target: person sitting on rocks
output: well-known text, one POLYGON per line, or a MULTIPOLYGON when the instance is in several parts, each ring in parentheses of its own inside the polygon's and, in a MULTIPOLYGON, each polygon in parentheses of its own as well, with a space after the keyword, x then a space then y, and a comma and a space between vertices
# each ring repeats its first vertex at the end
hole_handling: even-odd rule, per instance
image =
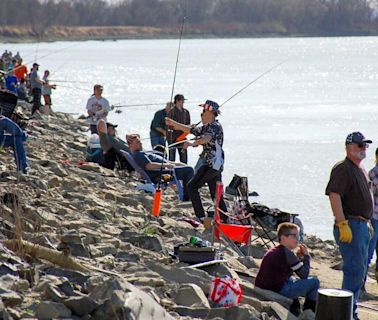
POLYGON ((88 139, 86 157, 86 161, 91 162, 97 163, 101 165, 103 164, 103 152, 101 148, 100 141, 98 134, 92 134, 88 139))
POLYGON ((119 151, 123 150, 130 153, 129 147, 125 141, 116 136, 116 131, 117 125, 105 122, 105 120, 99 120, 97 127, 97 131, 100 139, 100 143, 103 154, 103 159, 102 166, 111 170, 114 170, 116 163, 118 163, 120 169, 125 169, 131 172, 135 170, 132 167, 123 156, 119 151))
POLYGON ((10 147, 14 150, 14 158, 17 166, 17 170, 21 171, 25 174, 27 174, 29 169, 28 162, 26 156, 26 154, 23 143, 27 137, 26 133, 14 122, 8 118, 0 115, 0 149, 10 147))
POLYGON ((126 135, 126 139, 128 143, 130 150, 135 161, 141 168, 145 170, 152 180, 155 181, 160 177, 162 167, 164 173, 168 173, 163 169, 167 170, 174 170, 178 180, 182 180, 184 192, 184 196, 183 201, 189 201, 189 196, 187 184, 193 176, 194 172, 193 168, 183 163, 178 163, 172 162, 153 152, 147 152, 143 151, 142 144, 139 134, 132 134, 130 135, 126 135))
POLYGON ((255 285, 260 288, 270 290, 278 293, 289 298, 294 299, 294 302, 290 309, 291 312, 298 316, 300 312, 300 306, 297 299, 301 296, 307 297, 302 309, 310 309, 315 312, 317 293, 320 283, 316 277, 309 277, 310 265, 310 257, 307 248, 304 244, 300 244, 296 253, 292 252, 298 246, 299 232, 299 228, 296 224, 285 222, 279 225, 277 231, 277 236, 279 241, 279 245, 269 250, 264 256, 258 273, 256 278, 255 285), (301 278, 296 279, 292 276, 294 272, 301 278))

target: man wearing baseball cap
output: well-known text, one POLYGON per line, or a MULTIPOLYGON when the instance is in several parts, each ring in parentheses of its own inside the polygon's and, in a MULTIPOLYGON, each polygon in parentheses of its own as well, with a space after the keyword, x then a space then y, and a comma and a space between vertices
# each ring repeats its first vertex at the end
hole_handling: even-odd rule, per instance
POLYGON ((358 319, 357 312, 357 302, 361 288, 363 287, 365 274, 367 269, 368 249, 370 238, 370 234, 369 221, 372 215, 373 209, 373 201, 372 192, 367 173, 361 165, 362 160, 366 157, 366 150, 373 141, 365 138, 363 134, 359 132, 353 132, 348 135, 345 142, 346 147, 346 158, 334 166, 331 172, 330 179, 326 188, 326 193, 329 197, 335 221, 334 228, 334 234, 335 240, 338 245, 343 261, 343 277, 342 288, 353 292, 353 313, 354 319, 358 319))
MULTIPOLYGON (((185 98, 183 94, 177 94, 174 98, 174 105, 168 113, 168 117, 174 120, 179 123, 186 125, 190 125, 191 121, 190 114, 188 110, 184 108, 184 104, 185 98)), ((182 144, 177 146, 169 150, 169 161, 175 161, 176 157, 176 150, 178 151, 181 163, 188 163, 187 154, 187 150, 183 149, 182 144)), ((168 130, 167 137, 168 145, 176 142, 178 137, 183 133, 182 131, 177 129, 173 128, 173 130, 168 130)))
MULTIPOLYGON (((222 148, 223 144, 223 128, 216 118, 220 113, 220 106, 215 101, 207 100, 205 103, 200 105, 203 109, 201 114, 201 118, 203 125, 199 127, 184 125, 166 117, 166 122, 168 126, 172 126, 176 130, 180 130, 184 132, 192 134, 198 138, 192 143, 185 141, 182 148, 187 149, 189 146, 196 147, 202 144, 203 150, 197 163, 194 176, 188 183, 189 194, 194 210, 195 214, 199 220, 203 222, 205 215, 199 192, 200 188, 207 183, 209 187, 212 199, 215 200, 216 182, 221 180, 221 173, 223 169, 224 159, 224 152, 222 148)), ((219 206, 223 212, 228 212, 222 195, 219 206)), ((221 218, 224 222, 227 217, 221 212, 221 218)))

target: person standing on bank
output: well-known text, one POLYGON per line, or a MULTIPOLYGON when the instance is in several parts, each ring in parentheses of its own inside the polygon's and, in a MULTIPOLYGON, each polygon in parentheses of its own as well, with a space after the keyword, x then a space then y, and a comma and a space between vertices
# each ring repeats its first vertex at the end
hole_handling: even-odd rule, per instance
POLYGON ((97 83, 94 87, 94 92, 92 96, 88 99, 86 107, 90 118, 90 126, 91 134, 97 133, 97 122, 101 119, 107 122, 107 117, 108 113, 111 109, 108 100, 103 97, 102 98, 103 86, 97 83))
POLYGON ((167 132, 166 128, 165 119, 171 110, 173 105, 171 102, 168 102, 165 107, 165 108, 160 110, 156 112, 150 126, 150 137, 152 149, 156 148, 155 147, 155 146, 160 145, 165 147, 166 141, 167 132))
MULTIPOLYGON (((184 101, 186 100, 182 94, 177 94, 174 98, 174 106, 168 114, 168 117, 175 121, 186 126, 191 124, 190 114, 188 110, 184 108, 184 101)), ((177 145, 179 146, 169 149, 169 160, 174 162, 176 157, 176 150, 179 152, 180 162, 184 163, 188 163, 187 154, 187 150, 184 149, 182 145, 177 145)), ((171 144, 177 142, 177 138, 184 132, 180 129, 173 128, 173 131, 168 132, 167 136, 168 144, 171 144)))
POLYGON ((32 90, 33 100, 32 115, 38 110, 40 109, 41 105, 41 96, 42 86, 44 85, 44 81, 41 80, 38 74, 39 64, 37 63, 33 63, 33 65, 31 73, 29 78, 30 82, 30 86, 32 90))
POLYGON ((342 288, 353 292, 353 313, 354 319, 358 319, 357 310, 357 302, 360 291, 364 284, 364 278, 367 270, 368 250, 370 239, 370 231, 369 224, 373 211, 373 198, 368 176, 366 171, 361 165, 362 160, 366 157, 366 150, 372 141, 364 137, 362 133, 358 132, 353 132, 348 135, 345 142, 346 148, 346 158, 333 167, 325 193, 329 196, 331 207, 335 218, 334 231, 335 240, 338 245, 343 261, 343 277, 342 288))
POLYGON ((374 198, 374 209, 373 214, 371 218, 371 224, 373 228, 374 232, 373 236, 369 243, 368 260, 368 267, 374 255, 374 250, 376 251, 376 255, 375 274, 376 280, 378 283, 378 147, 375 152, 375 165, 369 172, 369 177, 371 181, 372 185, 373 192, 374 198))
MULTIPOLYGON (((195 169, 194 177, 189 181, 188 185, 189 195, 196 215, 199 220, 203 222, 205 214, 199 192, 200 188, 207 183, 209 187, 211 197, 214 201, 217 181, 221 181, 221 173, 223 169, 224 161, 224 152, 222 148, 223 144, 223 128, 216 118, 220 113, 219 106, 215 101, 207 100, 205 104, 199 105, 204 108, 201 114, 201 118, 203 125, 199 127, 185 125, 177 122, 170 118, 166 118, 167 125, 172 127, 177 130, 195 135, 198 139, 191 143, 187 141, 182 144, 185 151, 189 146, 196 147, 202 144, 203 150, 197 163, 195 169)), ((222 195, 219 206, 223 212, 227 212, 227 208, 222 195)), ((220 216, 222 221, 226 221, 227 217, 221 211, 220 216)))
POLYGON ((42 87, 42 93, 44 100, 45 103, 44 114, 49 115, 51 111, 52 101, 51 97, 52 91, 52 89, 56 89, 56 85, 54 84, 50 84, 49 80, 49 76, 50 74, 49 70, 45 70, 44 73, 43 79, 44 83, 42 87))

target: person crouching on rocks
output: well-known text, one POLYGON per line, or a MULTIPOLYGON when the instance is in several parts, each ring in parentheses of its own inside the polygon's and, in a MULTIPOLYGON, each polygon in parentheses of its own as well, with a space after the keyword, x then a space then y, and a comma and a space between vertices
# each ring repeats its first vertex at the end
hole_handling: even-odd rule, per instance
MULTIPOLYGON (((195 214, 200 221, 203 222, 205 215, 199 192, 200 188, 207 183, 209 187, 211 197, 214 201, 217 181, 221 181, 221 173, 223 169, 224 159, 224 152, 222 148, 223 144, 223 128, 216 118, 220 113, 219 106, 215 101, 207 100, 205 103, 200 105, 203 109, 201 116, 201 120, 203 124, 201 127, 184 125, 166 117, 166 124, 174 129, 195 135, 198 139, 192 143, 185 141, 182 148, 187 149, 189 146, 196 147, 202 144, 203 150, 196 165, 194 177, 189 181, 188 186, 189 194, 195 214)), ((222 195, 219 206, 223 212, 227 212, 227 208, 222 195)), ((220 212, 221 221, 227 221, 227 216, 220 212)))
POLYGON ((279 241, 279 245, 269 250, 264 256, 258 273, 255 281, 255 285, 260 288, 273 291, 289 298, 294 299, 293 305, 291 306, 290 311, 297 316, 301 313, 298 298, 302 296, 306 297, 303 309, 310 309, 315 312, 317 294, 320 284, 319 280, 315 277, 309 277, 310 267, 310 257, 306 245, 300 244, 298 248, 299 228, 296 224, 286 222, 279 225, 277 231, 277 236, 279 241), (298 275, 300 279, 296 279, 292 276, 294 272, 298 275), (296 254, 292 251, 298 247, 296 254))

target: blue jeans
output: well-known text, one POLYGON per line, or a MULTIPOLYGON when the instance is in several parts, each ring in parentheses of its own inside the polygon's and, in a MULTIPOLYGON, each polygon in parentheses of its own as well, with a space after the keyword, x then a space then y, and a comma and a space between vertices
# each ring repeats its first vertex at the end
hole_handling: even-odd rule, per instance
POLYGON ((17 170, 27 171, 29 166, 28 167, 28 162, 26 156, 26 154, 23 143, 26 139, 26 135, 21 135, 23 136, 17 135, 5 135, 0 133, 0 147, 7 148, 9 147, 13 149, 14 157, 17 166, 17 170))
POLYGON ((364 284, 364 279, 367 271, 368 249, 370 238, 368 226, 367 222, 361 220, 349 219, 348 222, 353 234, 352 243, 341 242, 339 239, 340 232, 338 227, 334 226, 334 234, 335 240, 338 245, 343 261, 343 276, 342 289, 350 290, 353 294, 353 308, 354 318, 357 318, 357 302, 360 291, 364 284))
POLYGON ((165 146, 165 137, 163 136, 158 136, 151 134, 150 133, 150 138, 152 149, 157 145, 160 145, 165 146))
POLYGON ((310 277, 306 279, 295 279, 294 277, 290 277, 284 285, 279 294, 287 297, 292 299, 296 299, 299 297, 305 297, 309 300, 316 301, 317 299, 317 292, 320 286, 320 283, 317 277, 310 277))
MULTIPOLYGON (((371 240, 370 240, 368 252, 368 262, 367 266, 369 266, 374 254, 374 250, 376 249, 378 237, 378 220, 373 218, 372 217, 371 222, 372 226, 374 230, 374 234, 371 240)), ((376 265, 376 270, 378 270, 378 254, 377 252, 376 265)))

